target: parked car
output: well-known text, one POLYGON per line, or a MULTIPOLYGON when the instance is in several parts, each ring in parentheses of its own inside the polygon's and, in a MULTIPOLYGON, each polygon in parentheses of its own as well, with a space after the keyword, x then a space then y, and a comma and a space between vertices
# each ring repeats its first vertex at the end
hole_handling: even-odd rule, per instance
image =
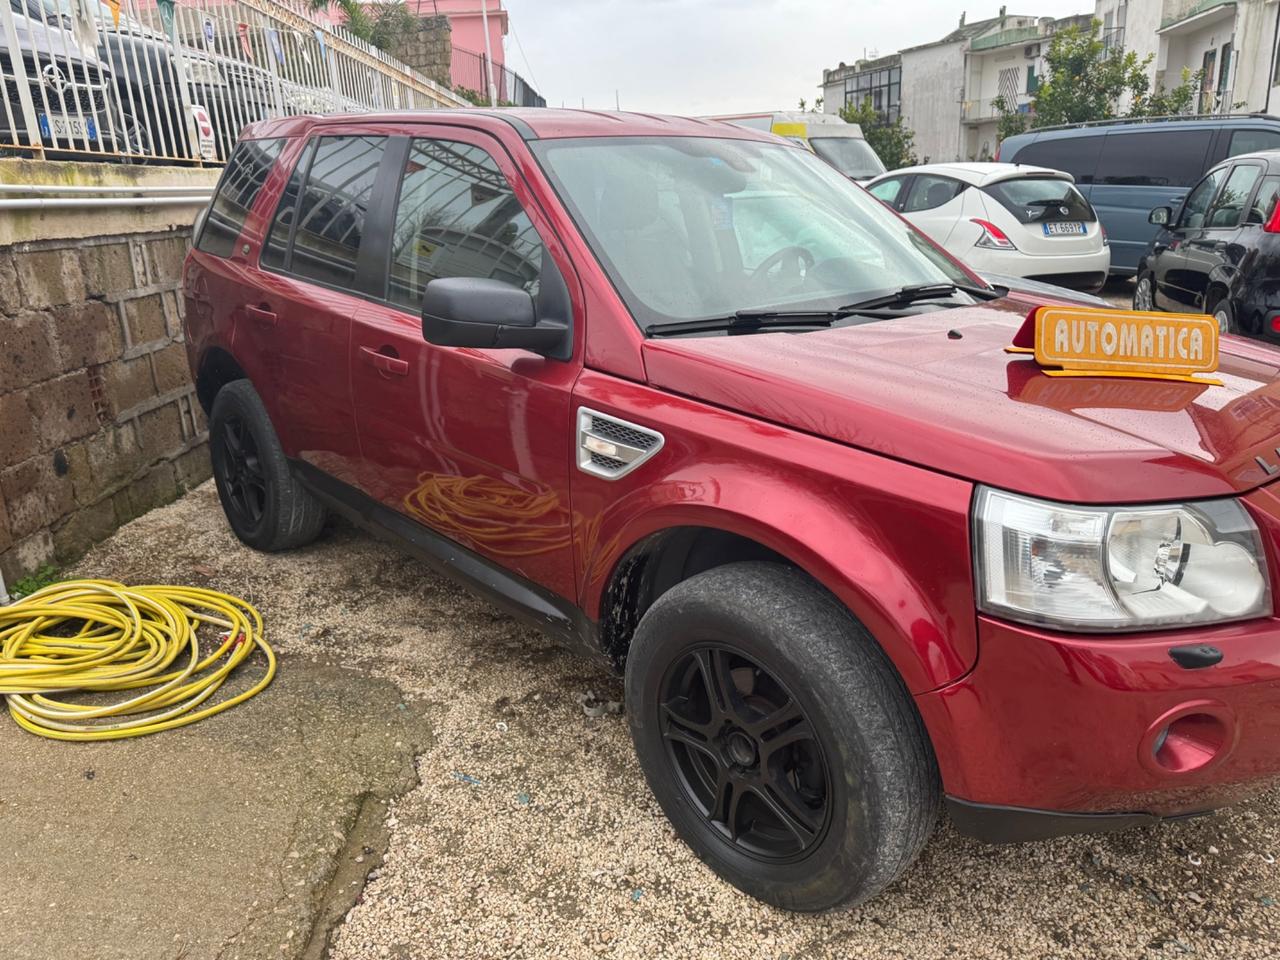
MULTIPOLYGON (((224 159, 229 155, 243 125, 267 117, 272 95, 266 71, 183 44, 182 55, 187 84, 185 107, 174 56, 174 46, 168 37, 122 12, 117 23, 107 3, 95 0, 91 4, 99 31, 98 58, 110 64, 126 117, 128 138, 133 151, 167 159, 224 159), (200 137, 200 126, 212 128, 212 136, 200 137)), ((70 24, 74 16, 71 0, 41 0, 47 18, 70 24)))
POLYGON ((1000 143, 996 160, 1050 167, 1071 173, 1082 194, 1094 205, 1111 242, 1111 274, 1132 277, 1156 230, 1146 221, 1150 209, 1163 205, 1176 206, 1207 169, 1231 156, 1280 147, 1280 118, 1264 115, 1212 116, 1136 121, 1111 121, 1067 127, 1044 128, 1011 137, 1000 143))
POLYGON ((860 125, 849 123, 835 115, 802 111, 781 111, 749 114, 724 115, 706 118, 726 122, 749 129, 771 132, 807 147, 838 170, 855 181, 866 181, 884 172, 884 165, 866 140, 860 125))
MULTIPOLYGON (((9 0, 38 130, 36 138, 46 149, 46 159, 81 159, 86 152, 114 152, 123 140, 124 122, 114 93, 110 66, 100 61, 92 51, 81 50, 73 34, 60 25, 45 23, 40 6, 32 0, 9 0)), ((0 75, 3 79, 7 107, 0 115, 0 145, 12 149, 31 142, 21 104, 19 85, 2 20, 0 24, 0 75)))
POLYGON ((995 841, 1122 827, 1209 810, 1260 789, 1280 772, 1280 623, 1275 616, 1280 500, 1267 484, 1280 435, 1280 406, 1262 401, 1280 384, 1280 363, 1229 337, 1221 346, 1222 386, 1045 375, 1032 358, 1005 354, 1029 311, 1053 298, 990 286, 809 151, 744 128, 655 116, 516 109, 291 117, 251 125, 230 160, 183 269, 185 346, 208 427, 217 493, 236 536, 261 551, 301 547, 321 534, 329 510, 396 541, 431 566, 625 676, 628 722, 646 780, 680 836, 724 879, 786 909, 819 910, 871 897, 905 871, 928 839, 944 799, 959 829, 995 841))
POLYGON ((1071 175, 1050 169, 1003 163, 950 163, 924 165, 901 169, 872 180, 866 188, 952 254, 977 270, 1026 278, 1089 292, 1102 289, 1111 260, 1106 235, 1090 203, 1074 188, 1071 175))
POLYGON ((1134 309, 1213 314, 1221 330, 1280 341, 1280 211, 1276 202, 1280 186, 1280 150, 1241 155, 1216 166, 1197 184, 1178 208, 1163 206, 1151 211, 1150 222, 1159 229, 1140 265, 1134 295, 1134 309))

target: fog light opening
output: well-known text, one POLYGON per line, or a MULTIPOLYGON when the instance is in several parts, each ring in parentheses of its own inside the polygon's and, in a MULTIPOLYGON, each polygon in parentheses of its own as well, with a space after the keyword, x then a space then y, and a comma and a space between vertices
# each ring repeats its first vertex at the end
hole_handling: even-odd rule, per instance
POLYGON ((1169 724, 1156 738, 1153 744, 1154 762, 1169 772, 1179 773, 1192 771, 1208 765, 1219 753, 1227 742, 1227 730, 1222 720, 1207 714, 1190 714, 1178 718, 1169 724))

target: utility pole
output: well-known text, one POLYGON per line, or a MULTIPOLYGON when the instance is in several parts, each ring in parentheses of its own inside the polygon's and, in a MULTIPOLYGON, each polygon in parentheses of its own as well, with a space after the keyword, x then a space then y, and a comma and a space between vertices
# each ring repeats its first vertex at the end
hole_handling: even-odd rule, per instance
POLYGON ((484 32, 487 78, 490 107, 497 107, 497 93, 494 78, 491 45, 487 12, 487 0, 481 0, 482 28, 484 32))

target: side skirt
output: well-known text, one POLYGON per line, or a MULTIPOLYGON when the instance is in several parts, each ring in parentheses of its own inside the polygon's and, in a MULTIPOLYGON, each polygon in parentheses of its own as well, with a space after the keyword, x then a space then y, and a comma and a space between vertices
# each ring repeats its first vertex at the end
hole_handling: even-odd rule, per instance
POLYGON ((290 461, 296 477, 328 507, 372 535, 407 550, 436 572, 453 580, 493 603, 505 612, 602 665, 615 669, 600 648, 598 626, 571 602, 493 562, 383 504, 312 465, 295 459, 290 461))

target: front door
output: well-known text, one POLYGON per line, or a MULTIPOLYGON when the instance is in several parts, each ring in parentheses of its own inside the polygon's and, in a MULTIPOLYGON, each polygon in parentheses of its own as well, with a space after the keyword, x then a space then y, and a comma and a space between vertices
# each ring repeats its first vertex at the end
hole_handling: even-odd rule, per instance
POLYGON ((1188 292, 1187 302, 1196 310, 1207 311, 1213 307, 1209 294, 1211 282, 1225 280, 1233 262, 1232 250, 1237 243, 1250 198, 1263 169, 1259 163, 1240 163, 1231 169, 1207 214, 1202 228, 1187 238, 1185 249, 1184 281, 1188 292))
POLYGON ((1205 230, 1211 206, 1226 176, 1227 168, 1219 168, 1206 175, 1193 189, 1182 206, 1175 225, 1168 231, 1167 246, 1159 251, 1152 264, 1156 306, 1164 310, 1175 312, 1194 312, 1198 307, 1196 301, 1196 280, 1191 276, 1188 261, 1188 244, 1201 238, 1205 230))
POLYGON ((420 314, 424 288, 432 279, 461 276, 499 279, 529 291, 541 311, 553 299, 566 309, 577 279, 518 172, 501 146, 487 135, 452 127, 413 126, 403 140, 393 182, 386 183, 385 256, 389 269, 380 302, 365 302, 355 312, 350 353, 351 381, 362 453, 361 485, 371 496, 500 565, 565 597, 575 593, 569 475, 572 460, 571 391, 581 367, 580 345, 570 361, 550 359, 525 350, 442 347, 424 342, 420 314))

